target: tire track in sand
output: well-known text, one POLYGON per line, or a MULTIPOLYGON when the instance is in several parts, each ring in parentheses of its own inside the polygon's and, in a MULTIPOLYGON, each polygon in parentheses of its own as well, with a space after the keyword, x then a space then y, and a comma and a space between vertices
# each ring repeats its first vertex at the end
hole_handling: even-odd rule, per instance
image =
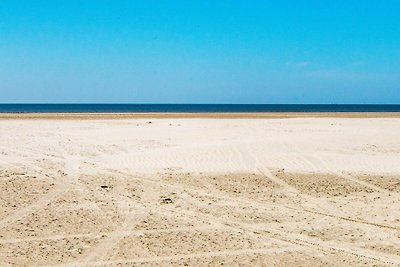
POLYGON ((205 214, 201 212, 195 212, 178 208, 173 208, 175 209, 168 208, 168 210, 181 214, 183 213, 189 216, 193 216, 193 217, 208 221, 210 223, 222 226, 227 230, 242 231, 254 236, 263 236, 263 238, 271 238, 288 244, 289 243, 298 246, 302 248, 307 247, 313 249, 310 252, 317 250, 325 253, 328 252, 341 252, 350 255, 385 263, 393 264, 397 264, 397 258, 394 258, 390 255, 379 253, 365 249, 359 248, 359 247, 343 249, 341 244, 337 244, 319 240, 312 240, 303 235, 295 235, 288 232, 276 230, 269 230, 262 229, 265 231, 270 231, 269 235, 263 235, 259 233, 260 228, 255 225, 250 225, 226 219, 217 218, 211 214, 205 214), (291 237, 292 235, 296 237, 291 237))
POLYGON ((66 186, 59 185, 58 186, 47 193, 39 199, 33 203, 23 207, 15 211, 4 219, 0 220, 0 229, 7 227, 18 220, 22 219, 23 218, 40 209, 45 206, 46 206, 59 197, 61 192, 65 192, 69 189, 64 187, 66 186))
MULTIPOLYGON (((41 208, 46 206, 59 197, 60 197, 60 194, 72 189, 65 177, 61 175, 60 177, 53 177, 55 187, 44 195, 34 202, 19 209, 15 211, 4 219, 0 220, 0 229, 7 227, 16 221, 25 217, 41 208)), ((40 175, 46 176, 47 178, 52 176, 46 174, 40 167, 35 166, 35 168, 32 168, 32 171, 40 175)))
POLYGON ((106 239, 102 241, 89 251, 89 254, 86 255, 83 262, 87 264, 96 261, 101 260, 112 257, 113 253, 111 256, 110 251, 115 247, 124 236, 119 233, 123 232, 129 232, 131 228, 149 213, 149 209, 144 202, 145 200, 150 198, 152 200, 157 197, 158 194, 154 191, 153 187, 143 187, 146 189, 142 192, 143 200, 135 203, 130 199, 123 196, 127 194, 126 193, 125 184, 126 186, 126 180, 123 175, 117 183, 116 191, 113 195, 119 197, 118 201, 120 214, 126 218, 121 225, 113 231, 107 235, 106 239))
MULTIPOLYGON (((294 207, 286 205, 284 207, 292 210, 301 211, 305 212, 337 219, 338 220, 343 220, 348 221, 354 223, 358 223, 365 224, 382 228, 394 230, 400 230, 400 228, 398 227, 382 224, 367 221, 353 218, 334 215, 324 211, 315 211, 302 207, 294 207)), ((258 168, 258 171, 272 181, 277 184, 284 188, 288 193, 295 194, 299 197, 302 197, 298 190, 273 174, 268 168, 264 167, 262 168, 258 168)), ((295 145, 291 146, 300 157, 311 166, 315 166, 315 163, 312 162, 303 155, 295 145)), ((246 151, 248 157, 252 158, 255 162, 257 166, 259 166, 257 158, 252 155, 248 150, 243 150, 242 148, 241 152, 246 151)), ((329 169, 326 163, 321 158, 315 157, 316 159, 320 161, 322 165, 326 168, 328 172, 333 173, 331 169, 329 169)), ((360 181, 356 179, 352 179, 349 175, 345 176, 355 182, 359 182, 364 185, 364 182, 360 181)), ((372 188, 376 187, 365 182, 365 186, 372 188)), ((246 198, 247 202, 252 200, 246 198)), ((259 207, 262 207, 262 203, 260 203, 259 207)), ((390 192, 385 190, 382 192, 390 192)), ((340 174, 334 173, 340 176, 340 174)), ((234 202, 234 199, 230 200, 234 202)))

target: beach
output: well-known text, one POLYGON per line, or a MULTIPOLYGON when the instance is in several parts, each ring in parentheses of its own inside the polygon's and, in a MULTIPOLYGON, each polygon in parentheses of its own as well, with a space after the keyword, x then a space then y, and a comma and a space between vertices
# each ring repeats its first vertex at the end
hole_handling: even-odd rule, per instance
POLYGON ((219 113, 159 114, 0 114, 0 265, 23 266, 240 266, 400 266, 400 113, 219 113))

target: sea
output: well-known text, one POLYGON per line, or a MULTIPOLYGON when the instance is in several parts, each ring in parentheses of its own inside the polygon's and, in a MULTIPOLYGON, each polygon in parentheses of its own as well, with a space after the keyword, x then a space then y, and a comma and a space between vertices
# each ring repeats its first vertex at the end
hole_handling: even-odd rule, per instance
POLYGON ((0 113, 172 113, 209 113, 260 112, 400 112, 400 104, 390 105, 362 104, 0 104, 0 113))

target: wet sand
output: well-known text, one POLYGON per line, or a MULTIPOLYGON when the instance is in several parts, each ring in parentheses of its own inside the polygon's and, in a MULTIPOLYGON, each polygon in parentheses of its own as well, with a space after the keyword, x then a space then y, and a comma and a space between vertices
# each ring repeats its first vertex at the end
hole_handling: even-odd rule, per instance
POLYGON ((0 213, 0 262, 6 266, 50 266, 214 266, 218 265, 273 266, 400 266, 400 119, 397 114, 342 114, 222 114, 123 114, 117 115, 101 114, 44 114, 0 115, 0 213))
POLYGON ((280 119, 285 118, 400 118, 400 112, 318 112, 260 112, 244 113, 240 112, 234 113, 224 113, 218 112, 220 113, 0 113, 0 120, 19 119, 54 119, 58 120, 65 119, 73 120, 80 119, 78 120, 109 119, 155 119, 166 118, 170 119, 189 118, 203 118, 226 119, 248 119, 252 118, 265 119, 272 119, 276 118, 280 119))

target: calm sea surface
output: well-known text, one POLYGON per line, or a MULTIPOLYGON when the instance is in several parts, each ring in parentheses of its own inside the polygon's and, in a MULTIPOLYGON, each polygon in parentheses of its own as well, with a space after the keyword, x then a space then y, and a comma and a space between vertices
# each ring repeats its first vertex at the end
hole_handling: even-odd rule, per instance
POLYGON ((400 105, 316 105, 270 104, 182 104, 0 104, 0 113, 87 113, 123 113, 136 112, 140 113, 151 112, 187 112, 191 113, 208 112, 400 112, 400 105))

